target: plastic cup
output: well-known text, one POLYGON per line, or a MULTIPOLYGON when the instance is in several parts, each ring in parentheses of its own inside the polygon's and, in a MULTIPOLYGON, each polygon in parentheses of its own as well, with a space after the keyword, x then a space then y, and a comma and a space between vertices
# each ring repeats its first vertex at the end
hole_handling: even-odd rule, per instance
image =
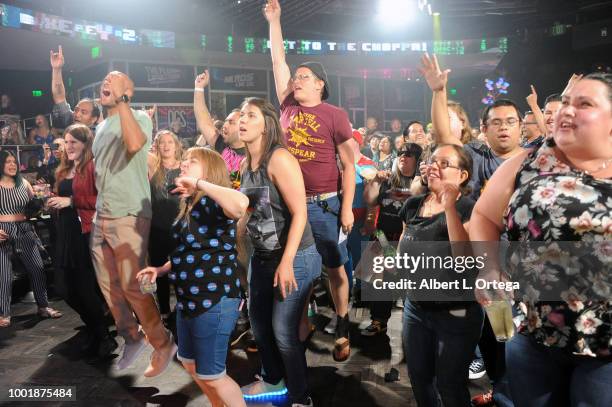
POLYGON ((486 312, 494 334, 498 342, 505 342, 511 339, 515 332, 513 320, 511 303, 506 300, 491 301, 493 302, 484 308, 486 312))
POLYGON ((152 294, 156 292, 157 286, 156 281, 151 281, 147 278, 145 277, 140 280, 139 284, 141 293, 144 294, 152 294))

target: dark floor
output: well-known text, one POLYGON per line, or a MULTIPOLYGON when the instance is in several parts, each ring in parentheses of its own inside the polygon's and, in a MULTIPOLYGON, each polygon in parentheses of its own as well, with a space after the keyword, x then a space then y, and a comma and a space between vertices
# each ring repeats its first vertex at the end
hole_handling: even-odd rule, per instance
MULTIPOLYGON (((5 400, 4 396, 9 388, 16 385, 37 385, 76 386, 77 402, 52 403, 48 402, 35 402, 6 403, 0 405, 71 406, 209 406, 208 401, 176 360, 161 377, 146 379, 140 374, 148 364, 149 352, 145 352, 134 367, 121 372, 114 371, 111 366, 112 361, 92 366, 79 359, 75 351, 81 323, 76 314, 63 302, 54 302, 53 306, 64 312, 64 317, 57 320, 39 320, 35 315, 35 303, 18 303, 13 305, 13 323, 11 327, 0 329, 0 400, 5 400)), ((363 338, 358 335, 359 323, 363 326, 369 322, 367 309, 356 308, 351 311, 353 342, 352 355, 347 363, 335 363, 330 354, 333 338, 319 330, 314 335, 307 353, 309 368, 309 382, 315 406, 319 407, 336 406, 416 406, 409 383, 401 349, 401 310, 394 310, 387 335, 373 338, 363 338), (384 377, 391 367, 396 367, 401 375, 398 382, 386 383, 384 377)), ((229 355, 228 372, 241 386, 250 382, 258 371, 258 357, 235 348, 229 355)), ((320 307, 316 322, 319 328, 323 327, 332 313, 328 308, 320 307)), ((483 392, 487 385, 486 378, 471 382, 471 393, 483 392)))

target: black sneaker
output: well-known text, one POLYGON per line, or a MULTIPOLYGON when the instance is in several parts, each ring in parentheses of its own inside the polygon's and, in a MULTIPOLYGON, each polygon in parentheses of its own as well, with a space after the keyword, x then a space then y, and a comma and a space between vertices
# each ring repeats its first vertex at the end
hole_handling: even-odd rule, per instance
POLYGON ((484 376, 486 372, 485 365, 483 359, 474 359, 471 363, 469 367, 469 379, 471 380, 475 380, 480 378, 484 376))
POLYGON ((387 330, 387 326, 386 324, 382 324, 380 321, 372 320, 371 324, 360 332, 362 336, 370 337, 385 333, 387 330))

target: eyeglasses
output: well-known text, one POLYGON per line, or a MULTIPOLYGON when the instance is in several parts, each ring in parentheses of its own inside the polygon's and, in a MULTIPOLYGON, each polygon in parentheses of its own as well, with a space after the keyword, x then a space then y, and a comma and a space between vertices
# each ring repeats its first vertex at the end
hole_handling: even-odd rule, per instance
POLYGON ((435 163, 440 169, 453 168, 457 169, 461 169, 460 167, 453 165, 452 165, 446 160, 439 160, 431 159, 427 161, 428 166, 429 165, 433 165, 435 163))
POLYGON ((499 127, 503 124, 505 123, 508 127, 513 127, 519 123, 519 119, 515 118, 509 118, 505 120, 499 119, 494 119, 490 121, 490 125, 494 127, 499 127))
POLYGON ((299 81, 306 80, 313 77, 313 75, 309 74, 297 74, 293 76, 292 79, 294 82, 299 81))
POLYGON ((537 125, 537 122, 527 121, 523 122, 524 125, 537 125))

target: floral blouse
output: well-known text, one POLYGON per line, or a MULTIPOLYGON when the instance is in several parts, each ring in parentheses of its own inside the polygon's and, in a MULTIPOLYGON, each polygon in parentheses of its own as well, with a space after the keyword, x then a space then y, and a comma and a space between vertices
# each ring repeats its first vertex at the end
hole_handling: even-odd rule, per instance
POLYGON ((596 179, 586 173, 575 170, 556 158, 554 151, 554 141, 550 140, 530 154, 516 176, 515 190, 504 216, 505 230, 508 240, 520 242, 520 255, 508 255, 513 280, 522 282, 521 324, 518 330, 523 334, 531 336, 540 344, 564 349, 580 355, 610 357, 612 346, 612 302, 611 298, 612 276, 612 179, 596 179), (516 270, 520 270, 522 275, 516 276, 516 270))

